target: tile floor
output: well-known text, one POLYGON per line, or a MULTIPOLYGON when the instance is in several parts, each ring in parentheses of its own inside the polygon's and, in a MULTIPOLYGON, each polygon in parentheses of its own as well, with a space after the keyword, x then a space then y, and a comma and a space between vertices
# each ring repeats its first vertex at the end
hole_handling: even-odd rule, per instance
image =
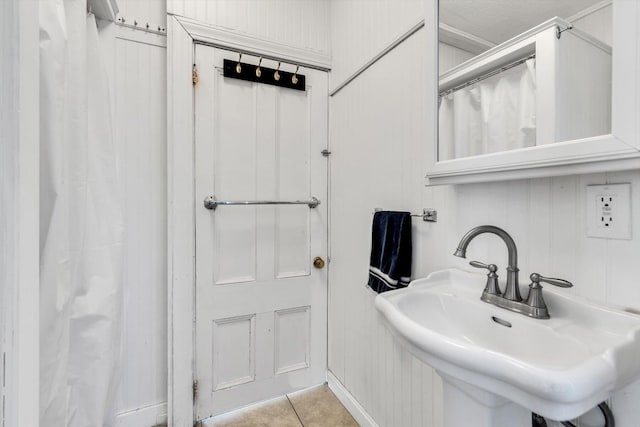
POLYGON ((299 392, 293 393, 247 409, 220 416, 206 423, 206 427, 352 427, 358 427, 357 423, 327 386, 323 385, 299 392))

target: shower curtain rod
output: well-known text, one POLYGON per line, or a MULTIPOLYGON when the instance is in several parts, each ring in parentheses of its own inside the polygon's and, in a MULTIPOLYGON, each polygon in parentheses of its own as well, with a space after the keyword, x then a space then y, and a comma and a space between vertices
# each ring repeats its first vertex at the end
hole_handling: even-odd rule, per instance
POLYGON ((471 80, 449 89, 439 92, 440 97, 447 95, 456 91, 472 85, 508 70, 536 57, 536 54, 532 54, 528 56, 513 62, 475 78, 471 80))

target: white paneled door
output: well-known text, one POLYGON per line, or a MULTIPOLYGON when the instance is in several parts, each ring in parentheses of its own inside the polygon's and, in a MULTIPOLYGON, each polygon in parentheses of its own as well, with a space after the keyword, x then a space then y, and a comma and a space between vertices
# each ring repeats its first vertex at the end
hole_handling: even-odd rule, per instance
MULTIPOLYGON (((327 160, 320 152, 327 147, 327 73, 301 67, 299 73, 306 75, 306 92, 223 77, 223 59, 237 60, 239 54, 202 45, 196 45, 196 65, 199 77, 194 87, 195 94, 196 240, 196 378, 197 382, 196 415, 199 420, 292 391, 325 382, 326 372, 327 269, 314 267, 314 257, 327 258, 327 160), (202 202, 208 195, 220 200, 245 201, 263 200, 284 201, 318 199, 322 202, 315 209, 305 205, 218 206, 215 210, 205 209, 202 202)), ((262 60, 262 66, 275 68, 278 63, 262 60)))

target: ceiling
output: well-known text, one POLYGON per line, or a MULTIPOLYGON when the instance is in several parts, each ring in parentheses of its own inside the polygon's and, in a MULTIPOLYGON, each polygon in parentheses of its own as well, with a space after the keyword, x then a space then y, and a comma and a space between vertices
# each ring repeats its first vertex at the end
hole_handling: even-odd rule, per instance
POLYGON ((604 3, 600 0, 440 0, 439 6, 440 14, 440 22, 495 44, 499 44, 553 17, 557 16, 566 19, 596 4, 604 3))

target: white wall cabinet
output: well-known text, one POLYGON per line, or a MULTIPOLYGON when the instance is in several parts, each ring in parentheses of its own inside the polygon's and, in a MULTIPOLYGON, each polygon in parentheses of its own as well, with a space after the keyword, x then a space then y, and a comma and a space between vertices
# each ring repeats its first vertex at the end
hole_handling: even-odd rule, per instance
MULTIPOLYGON (((457 142, 465 146, 473 143, 462 135, 453 136, 457 133, 454 125, 448 133, 442 128, 443 116, 462 122, 465 128, 469 126, 466 112, 473 102, 464 100, 467 94, 474 93, 480 97, 481 109, 475 109, 478 119, 482 116, 485 128, 480 134, 494 134, 497 129, 508 134, 506 129, 514 127, 503 106, 496 108, 492 105, 497 101, 484 98, 495 91, 505 94, 505 82, 513 90, 507 98, 517 104, 515 98, 519 98, 521 103, 513 112, 520 110, 518 115, 522 117, 525 110, 534 116, 513 121, 527 127, 528 143, 535 146, 611 133, 611 47, 578 29, 557 33, 562 30, 571 27, 570 23, 557 17, 546 21, 525 32, 454 67, 441 75, 439 80, 440 104, 440 123, 438 160, 443 161, 464 156, 446 156, 446 148, 455 148, 458 153, 462 147, 453 147, 457 142), (525 73, 532 83, 523 85, 520 76, 525 73), (460 113, 448 114, 442 109, 445 105, 460 113), (519 66, 515 75, 505 71, 519 66), (463 90, 460 97, 453 97, 457 90, 463 90), (484 115, 488 110, 495 110, 495 114, 484 115), (534 57, 527 64, 520 62, 534 57), (460 100, 465 105, 455 106, 460 100), (491 80, 481 81, 490 76, 491 80), (513 85, 518 80, 519 86, 513 85)), ((514 140, 524 137, 524 131, 521 126, 519 132, 507 138, 479 138, 486 144, 475 144, 475 152, 486 154, 492 152, 523 148, 514 140)))
MULTIPOLYGON (((613 35, 611 123, 611 132, 604 135, 585 137, 573 130, 581 128, 573 125, 569 127, 563 125, 571 121, 570 113, 578 105, 569 97, 565 99, 558 95, 574 89, 572 79, 561 75, 567 71, 553 67, 545 67, 546 72, 554 74, 556 78, 544 79, 552 84, 540 102, 547 110, 546 123, 539 128, 537 146, 442 161, 438 161, 436 148, 430 155, 426 184, 431 185, 494 181, 499 180, 544 177, 635 169, 640 167, 640 145, 637 119, 640 115, 640 76, 634 73, 640 57, 640 34, 636 29, 640 20, 640 3, 621 0, 613 0, 613 35)), ((603 118, 607 116, 608 103, 606 99, 594 102, 594 111, 601 110, 603 118)), ((437 5, 427 0, 426 13, 435 23, 437 15, 437 5)), ((426 31, 427 45, 437 45, 437 25, 432 31, 426 31)), ((432 96, 427 98, 437 105, 437 88, 433 88, 432 96)), ((437 81, 432 74, 427 77, 427 81, 437 81)), ((438 140, 438 131, 434 129, 433 139, 438 140)), ((525 41, 520 41, 521 49, 528 45, 525 41)), ((455 80, 456 76, 448 75, 449 80, 455 80)), ((556 60, 561 56, 555 53, 556 60)), ((569 70, 569 74, 577 72, 569 70)))

